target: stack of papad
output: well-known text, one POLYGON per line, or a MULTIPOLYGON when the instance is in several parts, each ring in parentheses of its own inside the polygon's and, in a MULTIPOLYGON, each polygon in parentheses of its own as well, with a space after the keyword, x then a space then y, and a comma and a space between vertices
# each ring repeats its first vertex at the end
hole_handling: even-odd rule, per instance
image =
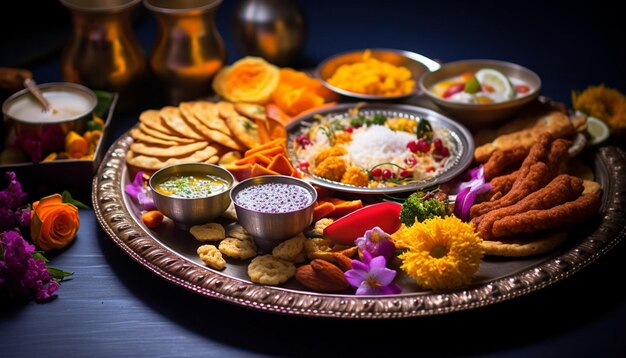
POLYGON ((245 151, 278 137, 285 137, 286 133, 283 125, 267 118, 263 106, 250 104, 225 102, 195 101, 191 102, 183 102, 178 106, 166 106, 159 110, 149 109, 140 114, 138 126, 130 130, 130 134, 134 141, 126 155, 126 160, 131 171, 141 171, 152 173, 166 166, 180 163, 195 162, 227 164, 239 160, 245 151))

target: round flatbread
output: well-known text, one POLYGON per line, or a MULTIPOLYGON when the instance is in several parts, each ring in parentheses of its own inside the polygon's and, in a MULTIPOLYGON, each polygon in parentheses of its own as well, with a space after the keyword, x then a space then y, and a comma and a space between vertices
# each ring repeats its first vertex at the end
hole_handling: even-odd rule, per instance
POLYGON ((159 145, 164 146, 173 146, 181 144, 171 140, 166 140, 159 138, 151 136, 142 131, 138 128, 133 128, 130 132, 131 137, 136 141, 139 141, 151 144, 159 145))
POLYGON ((483 240, 481 244, 485 255, 512 257, 522 257, 543 254, 552 251, 566 240, 568 235, 567 231, 550 231, 530 235, 518 236, 510 238, 502 238, 499 240, 483 240))
POLYGON ((141 113, 139 117, 139 121, 146 126, 156 131, 169 135, 177 135, 177 133, 173 131, 169 128, 165 126, 160 116, 160 110, 146 110, 141 113))
POLYGON ((184 137, 190 138, 198 140, 202 140, 206 139, 201 134, 197 133, 194 129, 183 117, 179 108, 171 106, 165 106, 160 111, 160 116, 163 121, 165 125, 173 131, 184 137))
POLYGON ((201 121, 204 125, 211 129, 219 131, 229 136, 232 134, 229 129, 224 120, 225 119, 220 118, 219 112, 217 104, 205 101, 198 101, 193 103, 192 109, 194 114, 197 119, 201 121))
POLYGON ((217 150, 210 146, 209 146, 188 156, 184 157, 166 158, 168 157, 156 157, 138 154, 129 149, 126 155, 126 160, 128 164, 140 170, 155 171, 166 166, 182 163, 195 162, 202 162, 207 160, 216 154, 217 150))
POLYGON ((130 145, 130 149, 135 153, 154 157, 179 157, 187 155, 203 149, 208 146, 208 142, 204 141, 184 145, 166 146, 159 146, 147 143, 134 143, 130 145))
POLYGON ((256 146, 260 145, 260 140, 258 132, 256 123, 247 118, 237 114, 233 116, 226 118, 226 123, 229 128, 235 137, 248 148, 252 148, 256 146))
POLYGON ((195 140, 167 134, 154 129, 147 126, 143 123, 139 123, 139 129, 143 132, 153 137, 161 139, 170 141, 174 141, 180 144, 187 144, 195 142, 195 140))

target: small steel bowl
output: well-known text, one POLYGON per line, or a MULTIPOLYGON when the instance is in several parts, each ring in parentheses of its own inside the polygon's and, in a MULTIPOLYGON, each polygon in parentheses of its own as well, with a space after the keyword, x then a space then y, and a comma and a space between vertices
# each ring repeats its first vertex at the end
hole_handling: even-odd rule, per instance
POLYGON ((313 186, 307 182, 293 177, 277 175, 268 175, 246 179, 238 184, 231 190, 230 195, 231 199, 234 204, 237 215, 238 221, 253 237, 258 247, 264 250, 269 251, 278 244, 287 239, 295 236, 303 231, 312 223, 313 215, 313 208, 317 198, 317 193, 313 186), (298 186, 305 189, 311 196, 311 200, 306 207, 293 211, 278 213, 272 213, 252 210, 242 207, 238 201, 237 195, 244 189, 257 185, 278 183, 298 186))
POLYGON ((26 135, 35 138, 40 138, 41 134, 52 127, 59 127, 64 135, 70 131, 81 133, 85 130, 88 121, 92 119, 93 111, 97 103, 97 98, 94 92, 85 86, 72 83, 61 82, 57 83, 46 83, 38 85, 43 95, 57 111, 56 115, 45 111, 34 96, 26 89, 18 91, 5 100, 2 107, 3 114, 6 120, 11 122, 17 136, 26 135))
POLYGON ((340 66, 357 62, 361 60, 363 54, 367 49, 352 50, 335 55, 321 62, 315 70, 315 74, 325 87, 341 95, 354 98, 366 100, 394 100, 407 98, 416 94, 419 90, 417 82, 421 75, 426 72, 435 71, 441 67, 439 63, 425 56, 412 52, 402 50, 378 48, 369 49, 371 52, 371 57, 398 66, 403 66, 409 69, 416 83, 412 91, 406 94, 389 96, 364 94, 350 91, 331 85, 327 81, 335 72, 340 66))
POLYGON ((471 128, 478 128, 493 125, 501 122, 512 115, 539 95, 541 88, 541 79, 536 73, 522 66, 509 62, 494 60, 477 59, 457 61, 443 64, 438 71, 424 73, 419 80, 419 87, 424 94, 441 109, 454 119, 459 121, 471 128), (441 81, 469 72, 475 72, 483 68, 492 68, 501 72, 506 76, 519 79, 528 84, 530 88, 530 92, 521 97, 501 102, 486 104, 463 103, 451 101, 441 98, 431 91, 432 86, 441 81))
POLYGON ((208 223, 218 217, 227 209, 231 202, 229 194, 235 180, 231 173, 227 170, 219 166, 205 163, 183 163, 165 167, 155 172, 149 179, 149 186, 153 195, 153 199, 156 207, 160 212, 174 221, 176 225, 182 228, 187 228, 192 225, 208 223), (229 187, 224 191, 201 198, 183 198, 164 195, 156 191, 156 186, 173 175, 200 174, 217 176, 225 180, 229 187))

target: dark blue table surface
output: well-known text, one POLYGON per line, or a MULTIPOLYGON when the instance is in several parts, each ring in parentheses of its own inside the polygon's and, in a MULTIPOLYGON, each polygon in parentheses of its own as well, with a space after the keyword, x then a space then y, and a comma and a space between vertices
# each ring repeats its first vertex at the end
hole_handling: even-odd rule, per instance
MULTIPOLYGON (((626 295, 623 291, 625 246, 624 242, 577 274, 552 286, 514 300, 466 312, 398 321, 349 321, 283 316, 255 311, 205 298, 162 280, 126 256, 100 228, 92 211, 81 210, 81 226, 74 243, 53 257, 52 264, 75 273, 72 280, 62 283, 58 299, 46 304, 15 304, 3 302, 0 306, 0 357, 60 356, 168 356, 344 356, 348 355, 477 356, 525 357, 530 356, 626 356, 626 295)), ((469 58, 490 58, 515 62, 534 70, 543 78, 543 94, 571 106, 570 92, 603 83, 626 93, 626 22, 617 7, 599 2, 502 2, 348 1, 301 1, 309 27, 304 55, 293 66, 310 69, 326 57, 348 49, 382 47, 410 50, 445 62, 469 58)), ((55 2, 21 1, 16 11, 3 10, 0 16, 0 66, 16 66, 32 70, 40 83, 62 80, 59 65, 60 48, 69 35, 70 23, 65 9, 55 2), (31 26, 10 25, 10 18, 22 18, 34 7, 40 7, 31 26)), ((227 45, 229 63, 240 57, 232 36, 231 19, 237 1, 226 0, 217 11, 217 26, 227 45)), ((137 10, 134 30, 148 54, 155 36, 155 19, 140 6, 137 10)), ((113 118, 111 140, 115 140, 137 122, 137 114, 148 107, 140 104, 113 118)), ((83 188, 75 188, 81 198, 90 201, 89 183, 83 188)))

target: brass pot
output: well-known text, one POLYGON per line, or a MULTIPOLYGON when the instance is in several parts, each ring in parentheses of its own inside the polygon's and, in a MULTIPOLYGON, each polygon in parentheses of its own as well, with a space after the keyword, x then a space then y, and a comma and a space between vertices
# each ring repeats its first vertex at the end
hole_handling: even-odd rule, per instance
POLYGON ((90 88, 120 93, 121 105, 128 103, 137 98, 145 70, 145 57, 144 52, 131 27, 133 10, 142 0, 59 0, 62 4, 70 10, 72 17, 72 34, 63 51, 61 58, 61 63, 63 78, 68 82, 80 83, 90 88))
POLYGON ((239 3, 235 13, 233 24, 234 37, 241 52, 245 55, 261 56, 272 63, 281 66, 294 65, 304 46, 306 34, 304 14, 302 10, 294 0, 244 0, 239 3))
POLYGON ((214 13, 222 0, 143 0, 144 5, 153 13, 156 18, 158 26, 158 33, 149 60, 150 66, 155 77, 159 80, 167 101, 174 105, 182 101, 194 99, 210 94, 212 77, 225 65, 226 57, 226 50, 222 39, 215 26, 214 13))

